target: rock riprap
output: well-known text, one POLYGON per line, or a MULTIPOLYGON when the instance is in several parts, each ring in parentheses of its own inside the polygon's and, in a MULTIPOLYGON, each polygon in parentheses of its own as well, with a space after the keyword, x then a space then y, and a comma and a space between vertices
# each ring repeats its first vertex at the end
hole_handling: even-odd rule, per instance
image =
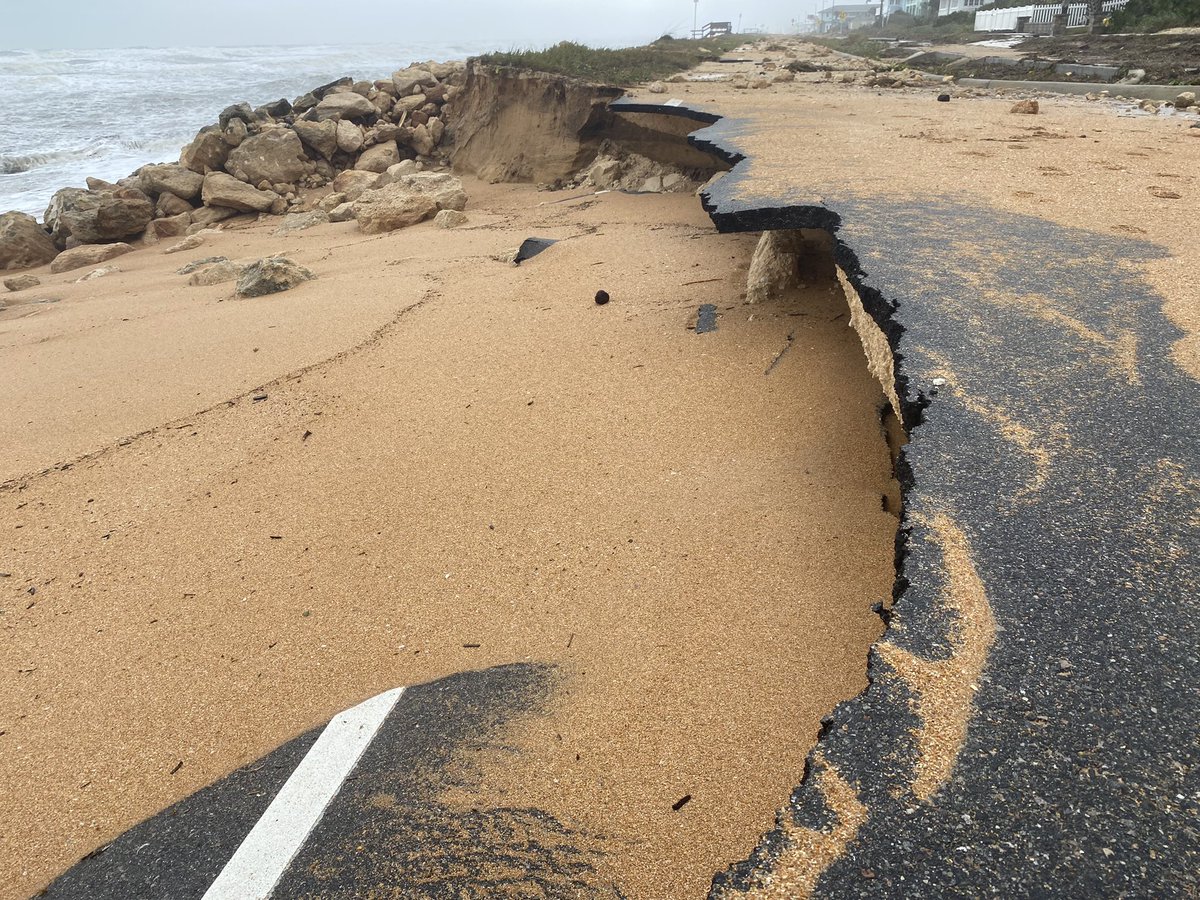
POLYGON ((54 259, 58 252, 58 248, 47 233, 32 216, 16 211, 0 214, 0 270, 23 269, 42 265, 54 259))

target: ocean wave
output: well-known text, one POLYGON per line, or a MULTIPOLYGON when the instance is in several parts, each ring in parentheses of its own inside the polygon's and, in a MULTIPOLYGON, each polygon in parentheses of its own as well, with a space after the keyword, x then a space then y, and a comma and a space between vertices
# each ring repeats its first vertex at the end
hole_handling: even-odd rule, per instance
POLYGON ((24 173, 42 167, 66 162, 99 159, 117 153, 142 151, 156 148, 160 142, 111 136, 98 140, 86 146, 74 148, 17 154, 0 154, 0 175, 12 175, 24 173))

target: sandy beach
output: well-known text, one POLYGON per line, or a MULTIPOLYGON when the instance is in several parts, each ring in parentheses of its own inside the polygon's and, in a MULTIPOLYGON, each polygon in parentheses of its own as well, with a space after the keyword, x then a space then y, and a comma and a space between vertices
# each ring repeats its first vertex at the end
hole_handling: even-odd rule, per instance
MULTIPOLYGON (((0 813, 0 897, 25 897, 117 834, 364 699, 391 688, 505 663, 531 661, 556 666, 556 691, 544 711, 511 724, 504 748, 463 757, 476 785, 446 795, 451 805, 536 807, 596 838, 604 876, 633 898, 704 897, 713 875, 750 853, 799 779, 823 716, 866 686, 866 651, 884 630, 872 606, 892 596, 898 491, 880 421, 885 394, 870 372, 832 264, 804 268, 802 286, 762 304, 744 302, 756 234, 719 235, 693 194, 560 193, 466 178, 468 224, 449 232, 428 222, 382 235, 363 235, 353 221, 277 236, 278 217, 235 218, 193 252, 164 254, 170 240, 117 258, 118 272, 87 282, 37 269, 41 286, 2 297, 0 347, 7 413, 0 422, 0 698, 0 776, 9 796, 0 813), (193 287, 176 270, 204 255, 248 259, 281 253, 314 271, 316 280, 272 297, 236 298, 229 284, 193 287), (530 235, 559 242, 517 267, 508 255, 530 235), (699 305, 716 306, 718 330, 695 333, 699 305), (671 805, 690 794, 685 816, 671 805)), ((1113 105, 1044 98, 1039 116, 1010 115, 1011 98, 975 96, 936 104, 936 88, 888 92, 802 80, 752 92, 716 82, 671 84, 669 95, 770 124, 744 136, 761 184, 807 201, 835 188, 912 200, 953 192, 1004 209, 1154 242, 1169 252, 1124 263, 1145 273, 1185 336, 1172 348, 1132 347, 1074 324, 1049 304, 1029 314, 1055 321, 1119 370, 1130 353, 1171 353, 1180 369, 1200 379, 1200 304, 1190 246, 1200 140, 1188 119, 1121 118, 1113 105), (1150 189, 1166 184, 1181 196, 1165 200, 1150 189)), ((947 234, 947 252, 987 252, 947 234)), ((978 302, 1008 302, 984 284, 978 302)))

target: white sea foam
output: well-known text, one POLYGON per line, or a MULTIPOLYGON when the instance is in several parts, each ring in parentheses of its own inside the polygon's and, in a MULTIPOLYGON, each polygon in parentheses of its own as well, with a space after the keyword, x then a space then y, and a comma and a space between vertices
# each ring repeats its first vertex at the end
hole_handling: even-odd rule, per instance
POLYGON ((0 134, 0 213, 13 208, 40 217, 54 191, 66 186, 83 186, 87 175, 114 181, 147 163, 177 160, 180 148, 227 106, 244 100, 256 105, 282 98, 294 99, 312 88, 349 74, 356 79, 379 79, 414 61, 454 59, 485 51, 491 47, 440 43, 410 43, 402 45, 108 49, 96 50, 0 51, 0 93, 6 101, 0 134))

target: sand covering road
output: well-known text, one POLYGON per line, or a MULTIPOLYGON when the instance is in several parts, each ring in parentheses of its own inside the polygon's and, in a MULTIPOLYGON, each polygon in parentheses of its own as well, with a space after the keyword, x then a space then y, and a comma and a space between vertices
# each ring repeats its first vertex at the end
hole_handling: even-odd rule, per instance
POLYGON ((882 630, 869 606, 890 594, 894 516, 881 511, 881 494, 893 489, 877 411, 882 402, 830 273, 776 303, 741 305, 753 236, 717 236, 693 196, 620 196, 541 206, 562 196, 472 183, 471 227, 448 233, 427 224, 379 238, 363 238, 350 223, 272 238, 271 223, 232 230, 196 252, 166 256, 153 247, 121 258, 123 272, 77 286, 61 275, 34 292, 62 302, 14 306, 2 314, 4 368, 19 378, 20 423, 6 416, 3 571, 0 774, 9 796, 0 816, 0 895, 21 897, 124 829, 371 694, 463 670, 528 659, 560 665, 562 693, 510 737, 529 753, 485 784, 497 802, 531 803, 584 830, 608 835, 609 875, 632 896, 702 896, 714 871, 748 853, 797 779, 823 713, 864 687, 865 648, 882 630), (235 301, 228 286, 190 287, 173 270, 197 255, 257 256, 284 248, 318 280, 278 296, 235 301), (566 239, 518 269, 492 258, 530 234, 566 239), (701 302, 719 306, 719 331, 699 336, 687 328, 701 302), (63 470, 16 478, 86 453, 95 454, 63 470), (600 287, 614 298, 605 308, 591 302, 600 287))

